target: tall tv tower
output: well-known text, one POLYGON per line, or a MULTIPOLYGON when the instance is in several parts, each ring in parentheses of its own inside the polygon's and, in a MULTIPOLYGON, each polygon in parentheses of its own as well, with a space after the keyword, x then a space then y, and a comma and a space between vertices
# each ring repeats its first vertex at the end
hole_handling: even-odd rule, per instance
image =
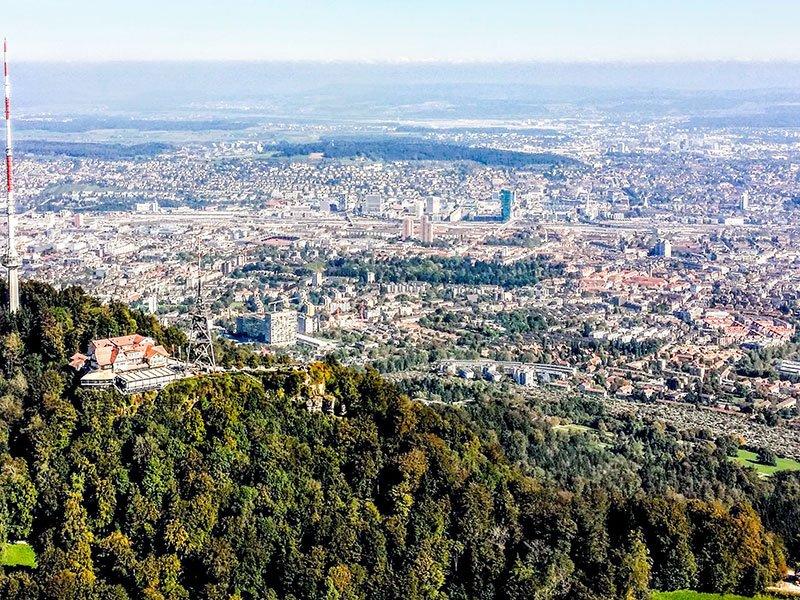
POLYGON ((7 42, 4 38, 3 47, 4 81, 5 101, 6 145, 6 181, 7 203, 7 217, 8 231, 7 248, 2 262, 7 270, 7 274, 9 298, 9 311, 13 313, 17 312, 20 306, 19 293, 18 270, 21 264, 20 258, 16 246, 16 221, 12 174, 12 160, 13 156, 11 124, 10 83, 7 53, 7 42))

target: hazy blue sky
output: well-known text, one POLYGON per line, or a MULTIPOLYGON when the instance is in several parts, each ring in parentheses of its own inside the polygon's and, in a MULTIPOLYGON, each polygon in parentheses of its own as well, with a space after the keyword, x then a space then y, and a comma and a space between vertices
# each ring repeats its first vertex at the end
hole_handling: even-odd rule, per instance
POLYGON ((5 0, 0 28, 8 37, 17 59, 54 60, 164 59, 329 60, 436 60, 473 61, 520 60, 599 61, 746 60, 800 60, 800 0, 393 0, 14 0, 5 0))

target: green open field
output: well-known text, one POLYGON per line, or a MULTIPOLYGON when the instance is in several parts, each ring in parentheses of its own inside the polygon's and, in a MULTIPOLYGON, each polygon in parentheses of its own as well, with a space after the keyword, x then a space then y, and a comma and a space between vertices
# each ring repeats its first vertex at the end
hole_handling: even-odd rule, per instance
POLYGON ((795 471, 800 470, 800 462, 790 459, 778 458, 776 462, 776 466, 770 466, 761 464, 757 462, 757 454, 747 450, 739 449, 736 457, 731 458, 742 465, 752 467, 762 476, 770 476, 781 471, 795 471))
POLYGON ((567 435, 590 434, 595 440, 595 445, 600 448, 608 448, 611 441, 613 441, 614 435, 607 432, 603 433, 594 428, 582 425, 571 423, 555 425, 552 430, 561 432, 567 435))
POLYGON ((33 568, 36 567, 36 559, 34 551, 32 547, 26 543, 10 543, 0 547, 0 566, 24 566, 33 568))
POLYGON ((653 592, 652 600, 777 600, 773 597, 769 596, 757 596, 754 598, 749 598, 741 596, 729 594, 722 595, 685 591, 675 591, 673 592, 653 592))

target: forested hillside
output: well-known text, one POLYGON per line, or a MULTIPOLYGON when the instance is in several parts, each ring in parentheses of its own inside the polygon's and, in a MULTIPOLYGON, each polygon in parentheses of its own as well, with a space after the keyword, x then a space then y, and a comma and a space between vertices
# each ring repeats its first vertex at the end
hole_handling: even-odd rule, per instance
POLYGON ((501 264, 489 261, 474 261, 468 258, 444 258, 435 256, 427 258, 412 257, 378 261, 372 260, 368 261, 339 258, 331 260, 326 271, 328 275, 342 277, 356 277, 365 282, 368 271, 373 274, 377 282, 395 283, 416 281, 434 284, 497 285, 506 288, 511 288, 535 284, 542 279, 563 275, 563 265, 551 264, 535 259, 520 260, 510 264, 501 264))
POLYGON ((551 153, 533 153, 439 142, 416 138, 390 137, 370 139, 323 139, 316 142, 304 143, 281 142, 275 148, 280 155, 289 157, 314 153, 322 153, 329 158, 344 158, 363 157, 371 160, 394 161, 470 161, 485 165, 519 168, 544 167, 555 165, 579 165, 576 159, 551 153))
POLYGON ((543 418, 547 411, 591 418, 592 406, 559 402, 547 409, 504 407, 501 398, 482 398, 468 409, 425 407, 371 371, 359 372, 331 363, 258 375, 224 373, 184 380, 144 397, 77 389, 64 360, 93 337, 140 331, 169 346, 182 343, 181 333, 122 306, 103 306, 74 289, 57 292, 41 284, 28 284, 23 288, 23 311, 14 319, 0 314, 0 541, 28 540, 37 553, 37 568, 0 568, 0 598, 123 599, 127 598, 516 599, 610 600, 647 598, 651 589, 697 589, 748 594, 759 591, 784 572, 785 542, 790 560, 797 559, 798 479, 782 478, 768 484, 726 460, 723 440, 688 440, 650 424, 616 422, 617 442, 592 450, 584 441, 556 435, 543 418), (332 415, 308 411, 305 399, 321 395, 339 407, 332 415))

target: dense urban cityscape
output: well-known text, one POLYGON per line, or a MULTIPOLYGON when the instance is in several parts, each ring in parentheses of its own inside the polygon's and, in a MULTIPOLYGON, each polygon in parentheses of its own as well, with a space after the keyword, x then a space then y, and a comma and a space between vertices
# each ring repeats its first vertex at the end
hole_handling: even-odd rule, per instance
MULTIPOLYGON (((278 157, 277 146, 250 140, 257 132, 247 131, 242 140, 180 146, 149 156, 125 159, 22 154, 18 160, 20 245, 24 248, 23 276, 39 276, 59 286, 79 285, 99 297, 145 308, 166 323, 183 324, 195 303, 199 278, 218 334, 242 342, 265 343, 261 350, 307 360, 333 352, 348 364, 373 364, 382 371, 434 371, 446 376, 492 378, 504 375, 524 385, 540 385, 549 372, 538 363, 570 368, 547 385, 567 386, 608 397, 687 402, 760 422, 795 423, 800 387, 797 358, 798 280, 800 264, 800 136, 792 132, 687 127, 679 118, 622 127, 604 120, 563 123, 554 120, 487 126, 416 128, 415 143, 448 144, 558 157, 554 162, 520 168, 449 160, 382 160, 365 157, 329 158, 322 152, 278 157), (484 277, 465 277, 461 266, 497 265, 484 277), (535 266, 524 277, 510 272, 514 265, 535 266), (270 324, 281 320, 293 323, 270 335, 270 324), (497 360, 522 363, 514 369, 497 368, 497 360), (453 367, 447 359, 470 361, 453 367)), ((406 148, 408 137, 400 126, 381 130, 384 145, 406 148)), ((293 135, 325 137, 336 132, 296 125, 293 135)), ((794 448, 775 449, 800 458, 794 448)))

